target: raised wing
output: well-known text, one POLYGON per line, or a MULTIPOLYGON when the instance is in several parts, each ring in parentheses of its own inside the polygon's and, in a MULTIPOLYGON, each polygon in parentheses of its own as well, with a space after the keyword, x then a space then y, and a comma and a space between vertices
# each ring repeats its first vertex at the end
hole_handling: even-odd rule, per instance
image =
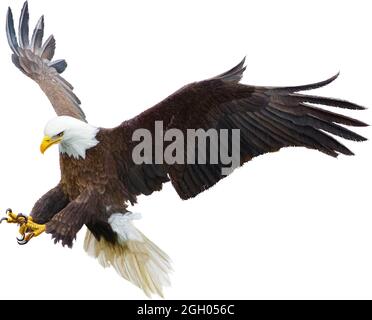
MULTIPOLYGON (((353 141, 363 141, 367 139, 341 125, 362 127, 367 125, 358 120, 317 107, 312 104, 358 110, 365 109, 353 103, 337 99, 300 94, 299 91, 314 89, 327 85, 337 78, 337 75, 325 81, 308 85, 291 87, 257 87, 238 83, 244 70, 244 61, 224 74, 208 80, 191 84, 178 91, 157 105, 134 118, 106 132, 109 141, 116 140, 118 170, 124 183, 133 195, 148 194, 161 189, 163 183, 170 180, 181 198, 186 199, 193 197, 212 186, 224 177, 221 170, 223 166, 220 157, 217 164, 206 159, 205 163, 197 160, 195 164, 184 163, 166 164, 154 164, 154 158, 151 164, 136 165, 132 158, 132 152, 139 142, 133 141, 132 136, 137 129, 148 129, 155 137, 155 121, 163 121, 164 130, 179 129, 186 137, 187 129, 240 129, 240 152, 238 156, 241 165, 257 156, 291 146, 299 146, 317 150, 334 157, 339 154, 354 155, 351 151, 328 133, 353 141)), ((188 150, 185 143, 184 150, 185 154, 197 154, 197 144, 194 150, 188 150)), ((214 147, 207 144, 207 155, 214 147)), ((156 140, 151 142, 154 150, 156 140)), ((165 149, 171 142, 163 144, 165 149)), ((228 150, 232 150, 229 142, 228 150)), ((217 147, 223 147, 220 143, 217 147)))
POLYGON ((55 52, 56 41, 52 35, 43 43, 44 29, 44 17, 42 16, 37 23, 30 41, 29 36, 29 17, 28 4, 26 0, 23 6, 19 22, 18 41, 15 30, 12 12, 10 8, 8 9, 6 25, 6 30, 8 42, 11 49, 13 51, 12 58, 13 63, 25 74, 32 79, 37 82, 50 101, 58 116, 65 115, 73 117, 81 120, 86 121, 85 115, 80 106, 81 103, 79 99, 73 92, 73 86, 59 75, 66 69, 67 65, 66 60, 52 60, 55 52))

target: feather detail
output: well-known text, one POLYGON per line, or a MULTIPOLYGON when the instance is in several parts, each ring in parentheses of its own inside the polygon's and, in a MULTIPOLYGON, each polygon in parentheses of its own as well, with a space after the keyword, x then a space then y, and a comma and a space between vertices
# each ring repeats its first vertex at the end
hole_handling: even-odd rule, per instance
POLYGON ((19 37, 19 42, 21 47, 26 49, 29 45, 29 17, 28 4, 26 0, 22 9, 19 22, 19 33, 18 31, 19 37))
POLYGON ((216 79, 221 80, 227 82, 237 83, 242 79, 244 71, 246 70, 245 62, 246 58, 244 57, 242 61, 237 65, 231 69, 211 79, 211 80, 215 80, 216 79))
POLYGON ((40 49, 42 45, 42 42, 44 34, 44 16, 41 16, 37 23, 32 36, 31 43, 31 50, 36 53, 39 54, 40 49))
POLYGON ((118 236, 117 242, 113 244, 102 238, 98 241, 90 231, 87 231, 84 244, 84 248, 90 256, 97 258, 99 263, 105 268, 111 266, 124 278, 143 290, 148 297, 152 294, 157 294, 163 298, 162 287, 170 285, 169 274, 172 270, 170 260, 167 254, 165 253, 145 236, 132 224, 132 220, 138 219, 138 215, 128 212, 126 214, 116 213, 109 218, 109 223, 118 236))

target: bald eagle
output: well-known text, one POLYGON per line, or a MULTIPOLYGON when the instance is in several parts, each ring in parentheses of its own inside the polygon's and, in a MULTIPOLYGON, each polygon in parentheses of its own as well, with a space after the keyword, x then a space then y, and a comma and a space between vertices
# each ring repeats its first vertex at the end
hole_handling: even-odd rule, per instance
POLYGON ((168 274, 171 268, 168 256, 134 227, 132 221, 138 217, 126 209, 129 203, 136 204, 136 196, 151 194, 162 189, 163 184, 170 181, 181 199, 189 199, 208 189, 223 178, 221 161, 201 163, 136 163, 131 154, 139 142, 132 139, 136 129, 143 129, 154 134, 156 121, 162 121, 165 130, 176 129, 186 134, 188 129, 240 130, 240 150, 238 156, 241 164, 263 154, 277 151, 285 147, 304 147, 320 151, 335 158, 340 154, 353 155, 350 150, 329 134, 353 141, 362 141, 366 139, 341 125, 361 127, 367 125, 358 120, 320 108, 320 105, 357 110, 365 109, 348 101, 298 93, 324 86, 336 79, 338 75, 321 82, 301 86, 279 87, 269 87, 246 85, 240 83, 245 67, 244 60, 228 71, 207 80, 192 83, 182 88, 155 106, 111 129, 96 127, 89 124, 70 83, 61 76, 67 65, 65 60, 53 60, 56 42, 52 35, 43 43, 44 27, 44 17, 40 18, 30 40, 29 33, 29 11, 26 1, 20 16, 18 38, 14 28, 12 10, 8 10, 6 28, 8 41, 12 52, 12 60, 16 67, 37 83, 48 98, 58 116, 47 123, 44 130, 45 135, 40 146, 42 154, 53 145, 59 145, 61 178, 59 183, 36 202, 29 216, 17 215, 9 210, 6 221, 20 223, 21 244, 25 244, 32 238, 44 232, 51 234, 54 241, 71 248, 79 230, 85 225, 88 229, 84 245, 89 254, 97 258, 103 266, 113 266, 119 274, 141 288, 148 294, 162 294, 162 287, 169 283, 168 274))

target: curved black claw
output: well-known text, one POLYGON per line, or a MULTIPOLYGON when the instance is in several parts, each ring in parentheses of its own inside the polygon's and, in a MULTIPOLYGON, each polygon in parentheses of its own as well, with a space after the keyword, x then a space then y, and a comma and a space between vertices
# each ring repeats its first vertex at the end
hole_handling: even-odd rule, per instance
POLYGON ((0 219, 0 224, 4 221, 8 221, 8 218, 6 217, 0 219))
POLYGON ((8 208, 6 211, 6 214, 12 213, 12 209, 8 208))

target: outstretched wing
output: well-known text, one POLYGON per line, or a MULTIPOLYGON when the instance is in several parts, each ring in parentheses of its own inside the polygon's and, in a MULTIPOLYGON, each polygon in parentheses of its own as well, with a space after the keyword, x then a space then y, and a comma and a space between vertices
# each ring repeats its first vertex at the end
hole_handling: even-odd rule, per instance
MULTIPOLYGON (((113 129, 103 132, 117 151, 117 164, 122 180, 133 195, 148 194, 161 189, 163 183, 170 180, 181 198, 186 199, 193 197, 212 186, 225 176, 221 172, 222 165, 220 157, 217 165, 207 160, 205 164, 197 161, 193 164, 148 164, 136 165, 132 158, 132 152, 138 143, 132 140, 133 133, 138 129, 147 129, 155 136, 155 121, 163 121, 164 130, 179 129, 186 135, 188 129, 240 129, 240 164, 265 153, 277 151, 283 147, 300 146, 318 150, 336 158, 338 154, 353 155, 351 151, 328 133, 350 140, 361 141, 366 139, 341 125, 354 126, 366 126, 364 122, 314 106, 313 104, 357 110, 365 109, 353 103, 337 99, 299 94, 299 91, 314 89, 327 85, 337 78, 337 75, 325 81, 308 85, 291 87, 261 87, 239 84, 244 69, 244 59, 239 65, 224 74, 208 80, 191 84, 178 91, 154 107, 113 129)), ((191 150, 192 154, 197 154, 197 150, 191 150)), ((184 146, 185 153, 191 152, 184 146)), ((212 150, 210 145, 207 154, 212 150)), ((135 196, 130 201, 136 201, 135 196)))
POLYGON ((55 52, 56 41, 52 35, 43 43, 44 29, 44 16, 40 18, 33 32, 31 40, 29 38, 29 18, 28 3, 25 1, 21 14, 19 23, 18 42, 15 30, 12 12, 10 8, 8 9, 6 25, 6 30, 8 42, 11 49, 13 51, 12 58, 13 63, 25 74, 32 79, 37 82, 50 101, 58 116, 65 115, 73 117, 81 120, 86 121, 84 113, 80 107, 81 102, 73 92, 73 86, 62 77, 60 75, 67 67, 65 60, 52 60, 55 52))

